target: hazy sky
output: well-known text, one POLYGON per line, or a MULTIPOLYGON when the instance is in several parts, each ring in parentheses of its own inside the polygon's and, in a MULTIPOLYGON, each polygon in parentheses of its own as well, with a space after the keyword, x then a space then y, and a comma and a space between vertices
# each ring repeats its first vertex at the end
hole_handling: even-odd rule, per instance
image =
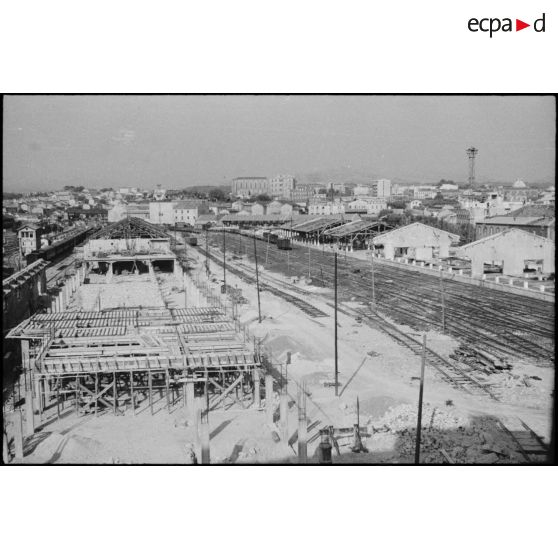
POLYGON ((153 187, 159 183, 169 187, 225 183, 235 176, 269 176, 280 173, 299 174, 347 169, 347 180, 351 173, 419 181, 446 178, 460 181, 467 178, 466 148, 472 145, 478 148, 477 175, 479 180, 553 180, 555 165, 555 106, 553 97, 435 97, 391 96, 381 97, 306 96, 21 96, 4 98, 3 163, 4 189, 8 191, 56 189, 68 184, 96 187, 153 187))

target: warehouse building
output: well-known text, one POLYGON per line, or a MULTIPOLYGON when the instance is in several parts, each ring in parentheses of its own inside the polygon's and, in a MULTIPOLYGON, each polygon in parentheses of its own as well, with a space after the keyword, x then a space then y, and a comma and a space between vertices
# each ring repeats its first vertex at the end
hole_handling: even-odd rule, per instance
POLYGON ((553 240, 517 228, 506 230, 466 245, 459 249, 460 256, 471 258, 471 270, 473 278, 482 276, 485 271, 485 266, 500 266, 503 274, 511 276, 522 276, 527 268, 542 273, 554 273, 555 269, 554 259, 555 255, 555 244, 553 240))
POLYGON ((442 258, 449 256, 449 249, 452 244, 456 244, 459 240, 459 235, 454 234, 420 223, 412 223, 412 224, 375 236, 373 240, 374 247, 383 247, 383 254, 386 259, 393 259, 396 257, 407 257, 422 261, 429 260, 435 257, 442 258))

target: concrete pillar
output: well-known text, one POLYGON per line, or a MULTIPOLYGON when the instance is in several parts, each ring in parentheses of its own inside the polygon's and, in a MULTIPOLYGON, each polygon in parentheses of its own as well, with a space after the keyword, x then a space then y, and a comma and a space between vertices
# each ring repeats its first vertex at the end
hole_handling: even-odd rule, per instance
POLYGON ((269 374, 265 374, 265 386, 266 408, 266 420, 267 424, 272 425, 273 423, 273 402, 274 397, 273 390, 273 377, 269 374))
POLYGON ((529 289, 529 285, 528 281, 524 281, 523 286, 524 289, 529 289))
POLYGON ((540 285, 539 288, 540 292, 544 292, 543 293, 545 292, 545 287, 544 285, 540 285))
POLYGON ((288 396, 286 393, 282 393, 280 397, 280 417, 281 437, 284 443, 288 443, 288 396))
POLYGON ((26 436, 32 436, 35 431, 35 422, 33 401, 33 397, 32 390, 28 389, 25 393, 25 406, 26 428, 26 436))
POLYGON ((23 339, 21 342, 22 364, 23 368, 27 370, 28 370, 30 366, 29 355, 29 340, 23 339))
POLYGON ((19 410, 12 412, 12 420, 14 436, 14 443, 15 457, 19 459, 23 459, 23 432, 22 417, 21 412, 19 410))
POLYGON ((499 284, 499 279, 500 279, 499 277, 495 277, 495 283, 498 284, 499 284))
POLYGON ((514 285, 514 281, 511 277, 508 282, 509 285, 512 286, 514 285))
POLYGON ((307 459, 307 425, 306 416, 301 416, 299 413, 298 428, 298 459, 300 463, 306 463, 307 459))
POLYGON ((4 430, 3 435, 3 454, 2 452, 3 460, 4 464, 8 464, 10 460, 9 456, 8 445, 8 441, 6 432, 4 430))
POLYGON ((254 404, 256 408, 259 408, 261 404, 260 395, 260 374, 258 370, 254 370, 253 372, 254 394, 254 404))
POLYGON ((483 273, 482 278, 483 281, 487 279, 487 277, 485 273, 484 275, 483 273))
POLYGON ((205 408, 201 416, 200 432, 201 452, 201 464, 210 464, 210 439, 209 416, 209 412, 207 408, 205 408))
POLYGON ((459 271, 459 275, 462 276, 463 276, 463 269, 460 269, 459 271))
POLYGON ((423 261, 421 261, 420 264, 421 267, 424 267, 425 266, 425 262, 423 261))
POLYGON ((448 268, 448 272, 451 273, 453 272, 453 270, 451 266, 448 268))
POLYGON ((187 412, 188 422, 192 424, 196 421, 195 395, 194 386, 194 382, 185 382, 185 401, 187 412))
POLYGON ((434 265, 435 264, 431 263, 429 265, 430 269, 433 269, 434 265))

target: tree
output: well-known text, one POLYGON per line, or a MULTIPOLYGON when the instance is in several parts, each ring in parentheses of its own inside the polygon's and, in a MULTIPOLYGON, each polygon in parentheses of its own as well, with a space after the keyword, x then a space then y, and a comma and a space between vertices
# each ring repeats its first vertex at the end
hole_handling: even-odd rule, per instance
POLYGON ((271 201, 271 197, 266 194, 260 194, 255 197, 256 201, 261 202, 269 202, 271 201))
POLYGON ((209 197, 216 200, 217 201, 223 201, 226 197, 225 193, 219 188, 212 188, 209 193, 209 197))

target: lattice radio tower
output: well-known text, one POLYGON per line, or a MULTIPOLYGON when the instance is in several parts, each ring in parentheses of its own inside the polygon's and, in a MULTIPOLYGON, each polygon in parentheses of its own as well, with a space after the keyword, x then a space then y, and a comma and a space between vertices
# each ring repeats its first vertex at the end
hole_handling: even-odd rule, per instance
POLYGON ((471 147, 466 150, 469 160, 469 176, 468 181, 469 187, 473 187, 475 180, 475 158, 478 152, 478 149, 474 147, 471 147))

